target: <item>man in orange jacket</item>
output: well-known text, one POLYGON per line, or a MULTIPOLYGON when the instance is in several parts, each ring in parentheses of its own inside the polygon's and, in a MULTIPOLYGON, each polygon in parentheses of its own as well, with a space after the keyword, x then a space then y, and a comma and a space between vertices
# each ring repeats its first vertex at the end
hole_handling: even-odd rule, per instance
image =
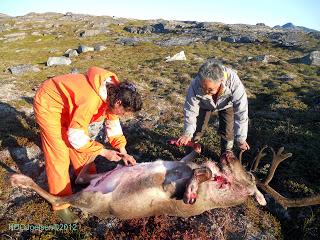
MULTIPOLYGON (((41 140, 45 159, 49 190, 51 194, 59 196, 71 195, 72 191, 70 182, 69 171, 70 159, 77 175, 89 158, 100 155, 111 161, 119 161, 122 159, 127 166, 128 163, 135 164, 135 159, 126 152, 126 140, 122 132, 119 117, 128 113, 139 111, 142 106, 142 101, 133 84, 127 83, 120 83, 116 75, 113 73, 97 67, 91 67, 86 74, 69 74, 55 77, 47 80, 41 85, 36 94, 34 100, 34 109, 36 120, 40 127, 41 140), (106 134, 109 142, 115 150, 108 150, 100 143, 90 139, 88 129, 90 124, 105 120, 106 127, 106 134)), ((66 222, 73 222, 75 215, 68 209, 69 205, 58 206, 53 208, 61 219, 66 222)), ((95 168, 90 170, 94 172, 95 168)))

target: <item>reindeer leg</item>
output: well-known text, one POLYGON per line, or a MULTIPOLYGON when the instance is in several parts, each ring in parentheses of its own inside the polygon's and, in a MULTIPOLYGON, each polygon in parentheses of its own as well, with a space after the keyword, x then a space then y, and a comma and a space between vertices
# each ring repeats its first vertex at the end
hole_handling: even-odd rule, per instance
POLYGON ((23 187, 21 188, 31 189, 35 191, 42 197, 52 204, 56 206, 66 203, 63 199, 62 197, 55 196, 49 193, 36 184, 31 178, 22 174, 12 174, 10 177, 10 182, 12 186, 23 187))
POLYGON ((96 178, 104 174, 89 174, 89 170, 91 165, 96 157, 96 155, 95 155, 91 157, 90 157, 86 163, 81 170, 75 181, 76 184, 79 184, 90 183, 91 180, 96 178))
POLYGON ((187 164, 188 163, 193 161, 191 160, 194 160, 198 155, 198 153, 197 152, 193 150, 192 152, 191 152, 180 160, 180 162, 183 162, 187 164))
POLYGON ((198 188, 199 184, 208 180, 212 177, 212 173, 210 169, 207 167, 201 167, 203 168, 194 169, 192 178, 190 179, 186 186, 186 190, 185 191, 183 200, 185 204, 194 204, 196 201, 198 188))
POLYGON ((21 187, 27 189, 31 189, 38 193, 38 194, 54 206, 59 206, 65 204, 69 204, 73 206, 79 207, 88 208, 86 201, 90 200, 90 196, 86 193, 81 192, 67 196, 59 197, 60 196, 55 196, 49 193, 38 185, 29 177, 22 174, 15 174, 17 173, 10 175, 10 182, 12 186, 17 187, 21 187), (81 199, 82 195, 84 200, 81 199))

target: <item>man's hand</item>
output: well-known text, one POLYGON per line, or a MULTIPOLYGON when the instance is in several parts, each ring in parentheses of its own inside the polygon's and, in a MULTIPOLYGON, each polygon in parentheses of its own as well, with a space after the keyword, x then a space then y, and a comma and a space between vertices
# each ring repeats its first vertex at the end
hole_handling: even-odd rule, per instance
POLYGON ((250 149, 250 148, 249 144, 245 141, 242 141, 238 142, 238 147, 239 147, 241 151, 245 151, 250 149))
POLYGON ((121 160, 122 158, 122 154, 120 152, 112 150, 104 149, 100 152, 99 156, 100 155, 111 161, 116 161, 116 162, 121 160))
POLYGON ((127 167, 129 164, 134 165, 136 164, 136 161, 133 156, 130 155, 126 153, 118 153, 121 155, 122 159, 127 167))
POLYGON ((177 144, 180 146, 184 146, 188 144, 191 140, 191 137, 184 135, 183 135, 177 140, 177 144))
POLYGON ((131 155, 127 154, 127 152, 125 148, 126 147, 123 147, 119 149, 122 159, 127 167, 129 163, 133 165, 137 164, 136 163, 136 160, 131 155))

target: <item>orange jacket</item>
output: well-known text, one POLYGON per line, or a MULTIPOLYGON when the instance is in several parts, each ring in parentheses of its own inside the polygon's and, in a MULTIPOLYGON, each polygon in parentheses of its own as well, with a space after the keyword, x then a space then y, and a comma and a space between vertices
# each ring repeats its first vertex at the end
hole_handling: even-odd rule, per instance
MULTIPOLYGON (((108 112, 106 84, 119 84, 119 80, 115 74, 109 71, 96 67, 91 67, 85 75, 81 74, 69 74, 55 77, 44 82, 42 86, 50 96, 52 100, 50 107, 50 111, 58 112, 61 113, 61 126, 67 128, 68 139, 69 143, 79 152, 98 153, 103 149, 103 145, 90 139, 88 135, 88 127, 90 123, 103 120, 106 117, 106 132, 111 146, 117 149, 125 147, 126 141, 121 128, 119 118, 118 116, 108 112)), ((50 119, 48 119, 48 123, 50 123, 50 119)))

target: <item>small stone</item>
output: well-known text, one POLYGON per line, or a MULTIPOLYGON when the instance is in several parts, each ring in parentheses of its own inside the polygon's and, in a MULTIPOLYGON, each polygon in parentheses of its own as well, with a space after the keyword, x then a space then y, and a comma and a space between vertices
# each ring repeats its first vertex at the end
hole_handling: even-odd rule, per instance
POLYGON ((63 56, 61 57, 49 57, 47 62, 47 66, 62 65, 70 65, 72 61, 70 60, 72 59, 63 56))
POLYGON ((64 54, 64 56, 69 57, 69 58, 78 56, 78 54, 77 50, 73 49, 68 49, 64 54))
POLYGON ((78 53, 83 53, 87 52, 94 51, 94 48, 92 47, 87 46, 83 45, 80 45, 78 48, 78 53))
POLYGON ((107 49, 107 47, 103 45, 99 44, 98 44, 94 46, 94 50, 97 51, 102 51, 106 49, 107 49))
POLYGON ((167 58, 166 56, 166 62, 177 61, 181 61, 186 60, 186 57, 184 51, 182 51, 176 54, 172 57, 168 56, 167 58))

